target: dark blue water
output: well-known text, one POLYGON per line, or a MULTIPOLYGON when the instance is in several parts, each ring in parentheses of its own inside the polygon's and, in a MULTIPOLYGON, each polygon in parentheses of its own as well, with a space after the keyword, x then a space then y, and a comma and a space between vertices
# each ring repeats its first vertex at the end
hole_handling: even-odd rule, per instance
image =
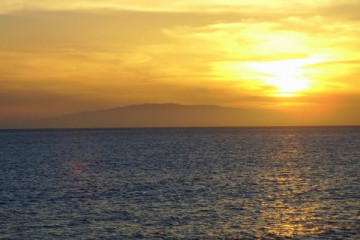
POLYGON ((149 129, 35 131, 0 131, 0 239, 224 239, 360 239, 360 127, 327 127, 323 128, 217 128, 149 129))

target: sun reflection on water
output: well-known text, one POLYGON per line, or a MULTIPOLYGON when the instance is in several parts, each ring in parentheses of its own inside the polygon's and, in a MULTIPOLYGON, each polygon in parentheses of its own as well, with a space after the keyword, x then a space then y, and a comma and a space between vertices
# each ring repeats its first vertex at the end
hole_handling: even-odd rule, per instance
POLYGON ((317 206, 311 199, 307 199, 304 195, 308 195, 312 188, 311 184, 304 174, 307 169, 303 167, 300 168, 296 161, 302 153, 301 146, 296 143, 292 143, 291 137, 287 137, 283 139, 284 143, 273 157, 272 161, 278 161, 275 167, 263 175, 262 178, 266 185, 267 195, 261 202, 261 228, 269 235, 279 237, 293 237, 316 236, 323 232, 317 223, 319 219, 315 214, 317 206))

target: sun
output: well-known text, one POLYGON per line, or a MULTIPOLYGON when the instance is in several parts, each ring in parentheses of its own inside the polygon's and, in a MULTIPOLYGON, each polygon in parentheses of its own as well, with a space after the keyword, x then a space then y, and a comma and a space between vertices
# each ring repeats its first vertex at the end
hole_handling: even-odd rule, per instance
POLYGON ((292 59, 290 60, 286 60, 267 62, 254 62, 249 64, 251 68, 258 72, 261 79, 265 85, 271 86, 274 90, 271 94, 281 97, 289 97, 299 95, 300 92, 310 88, 310 79, 306 78, 306 72, 303 67, 309 64, 316 62, 316 60, 312 59, 292 59))

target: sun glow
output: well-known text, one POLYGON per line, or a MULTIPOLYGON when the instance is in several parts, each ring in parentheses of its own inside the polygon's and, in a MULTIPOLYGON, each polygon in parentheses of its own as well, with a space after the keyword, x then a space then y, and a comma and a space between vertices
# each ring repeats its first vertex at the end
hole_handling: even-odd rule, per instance
POLYGON ((303 67, 309 64, 317 63, 318 61, 314 59, 295 59, 293 60, 285 60, 269 62, 260 62, 250 63, 249 66, 257 72, 261 74, 260 78, 264 83, 264 84, 274 88, 276 90, 271 94, 276 96, 285 97, 289 97, 297 95, 301 92, 311 88, 311 80, 306 77, 307 72, 303 67))

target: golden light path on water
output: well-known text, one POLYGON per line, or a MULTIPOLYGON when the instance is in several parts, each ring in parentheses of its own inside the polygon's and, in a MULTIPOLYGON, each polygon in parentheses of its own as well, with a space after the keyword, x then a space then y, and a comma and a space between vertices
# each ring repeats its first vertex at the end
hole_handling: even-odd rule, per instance
POLYGON ((307 169, 304 164, 300 166, 296 161, 297 156, 301 155, 302 150, 300 145, 293 141, 292 136, 284 136, 282 141, 284 148, 282 148, 272 157, 277 167, 267 172, 263 173, 260 177, 265 185, 268 192, 265 198, 261 200, 261 217, 258 228, 263 229, 269 234, 278 237, 293 237, 316 236, 324 231, 317 225, 318 219, 315 214, 317 206, 317 203, 310 199, 304 199, 303 195, 305 195, 313 190, 308 178, 305 177, 307 169))

